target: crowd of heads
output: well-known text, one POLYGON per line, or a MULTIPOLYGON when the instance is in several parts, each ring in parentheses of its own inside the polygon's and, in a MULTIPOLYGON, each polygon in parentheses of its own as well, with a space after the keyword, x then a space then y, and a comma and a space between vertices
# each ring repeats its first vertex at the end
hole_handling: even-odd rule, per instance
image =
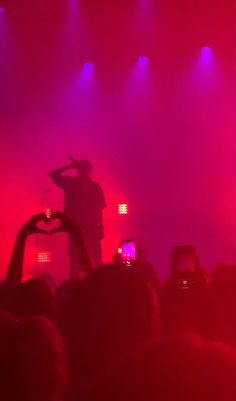
MULTIPOLYGON (((174 247, 167 279, 161 282, 156 270, 148 260, 144 250, 137 243, 137 259, 125 264, 120 254, 114 255, 113 262, 94 269, 85 269, 83 277, 77 280, 69 279, 56 288, 43 278, 36 278, 25 281, 17 270, 22 264, 22 253, 24 228, 18 236, 6 279, 0 285, 0 399, 4 401, 209 401, 234 401, 236 394, 236 321, 235 300, 236 266, 228 264, 219 264, 210 274, 203 271, 197 252, 193 246, 174 247)), ((27 228, 33 232, 31 224, 27 228)))

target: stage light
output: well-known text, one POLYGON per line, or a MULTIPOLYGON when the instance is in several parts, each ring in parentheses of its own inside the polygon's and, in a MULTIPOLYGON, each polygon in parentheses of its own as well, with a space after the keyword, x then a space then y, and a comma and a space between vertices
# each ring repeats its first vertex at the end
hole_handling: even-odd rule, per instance
POLYGON ((75 91, 73 95, 78 96, 76 92, 80 92, 81 99, 83 96, 83 105, 87 104, 86 101, 90 102, 90 96, 92 92, 94 80, 94 68, 95 70, 94 64, 90 63, 91 62, 87 62, 83 64, 81 68, 78 72, 75 78, 74 83, 72 88, 72 92, 75 91))
POLYGON ((80 0, 69 0, 69 6, 72 11, 77 11, 78 7, 78 1, 80 0))
POLYGON ((94 65, 91 63, 85 63, 83 67, 83 71, 89 73, 93 72, 94 70, 94 65))
POLYGON ((0 13, 4 13, 5 12, 5 8, 1 7, 0 8, 0 13))
POLYGON ((139 57, 138 61, 139 65, 142 65, 143 66, 148 64, 149 60, 150 59, 146 56, 143 55, 139 57))
POLYGON ((118 214, 123 215, 129 214, 128 213, 128 204, 124 203, 120 204, 118 206, 118 214))
POLYGON ((201 58, 203 62, 208 63, 210 61, 211 61, 213 55, 213 51, 211 47, 205 46, 206 47, 202 47, 201 52, 201 58))
POLYGON ((211 47, 205 46, 203 48, 202 46, 201 52, 203 56, 211 56, 213 51, 211 47))
POLYGON ((50 263, 51 261, 51 256, 50 252, 38 252, 37 255, 37 262, 40 263, 50 263))

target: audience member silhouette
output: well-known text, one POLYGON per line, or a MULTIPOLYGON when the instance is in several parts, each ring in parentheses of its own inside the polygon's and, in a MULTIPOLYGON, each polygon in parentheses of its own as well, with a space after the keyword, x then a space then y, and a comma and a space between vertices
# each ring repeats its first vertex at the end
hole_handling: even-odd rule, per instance
POLYGON ((112 265, 106 265, 96 270, 85 280, 79 282, 76 290, 75 286, 69 303, 68 301, 62 317, 62 328, 68 349, 73 383, 78 389, 83 381, 92 380, 108 364, 142 342, 158 336, 159 332, 159 316, 156 295, 139 275, 135 271, 112 265))
POLYGON ((57 299, 56 295, 53 290, 47 282, 41 279, 30 279, 18 285, 14 290, 11 297, 10 306, 12 313, 16 316, 20 318, 30 316, 44 316, 49 318, 55 321, 57 320, 57 299))
POLYGON ((42 212, 30 218, 19 231, 10 261, 5 281, 0 284, 0 301, 1 305, 0 316, 0 399, 7 401, 191 401, 233 401, 236 395, 235 384, 235 283, 236 271, 234 265, 219 265, 213 270, 210 282, 205 278, 195 248, 191 246, 174 247, 170 275, 162 288, 153 266, 149 262, 143 247, 137 243, 137 258, 132 266, 124 265, 116 254, 114 263, 94 269, 80 229, 64 212, 54 212, 49 220, 42 212), (56 291, 44 279, 33 279, 23 282, 25 245, 29 235, 36 234, 50 235, 61 231, 68 233, 74 238, 77 261, 77 277, 80 268, 84 276, 79 280, 67 279, 56 291), (59 219, 59 226, 52 230, 49 224, 52 219, 59 219), (45 228, 38 224, 43 221, 45 228))
POLYGON ((213 307, 212 314, 213 324, 212 337, 217 340, 221 341, 230 346, 236 348, 236 302, 235 298, 236 290, 236 266, 232 264, 219 264, 213 271, 211 277, 211 285, 213 296, 213 307))
POLYGON ((52 323, 45 318, 39 317, 33 317, 22 320, 17 320, 6 312, 0 310, 0 399, 3 401, 63 401, 67 383, 67 372, 63 341, 59 333, 52 323))
POLYGON ((186 331, 195 332, 204 335, 209 335, 209 317, 211 310, 211 298, 207 281, 200 266, 199 258, 193 246, 182 246, 173 249, 171 270, 170 275, 162 290, 160 311, 161 313, 161 320, 163 333, 168 333, 186 331))
POLYGON ((88 387, 86 396, 83 400, 90 401, 165 401, 231 401, 235 400, 236 390, 235 372, 236 366, 235 352, 221 344, 209 342, 200 337, 191 335, 177 335, 163 338, 156 342, 145 344, 140 348, 121 359, 100 375, 94 386, 88 387))

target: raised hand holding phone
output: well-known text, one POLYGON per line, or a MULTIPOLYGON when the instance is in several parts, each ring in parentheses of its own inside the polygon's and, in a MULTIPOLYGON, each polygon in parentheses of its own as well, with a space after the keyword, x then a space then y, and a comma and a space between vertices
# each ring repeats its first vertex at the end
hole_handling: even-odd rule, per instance
POLYGON ((121 259, 124 265, 125 264, 127 266, 131 266, 135 263, 136 259, 136 245, 135 241, 130 239, 126 239, 126 240, 121 241, 120 247, 121 255, 121 259))

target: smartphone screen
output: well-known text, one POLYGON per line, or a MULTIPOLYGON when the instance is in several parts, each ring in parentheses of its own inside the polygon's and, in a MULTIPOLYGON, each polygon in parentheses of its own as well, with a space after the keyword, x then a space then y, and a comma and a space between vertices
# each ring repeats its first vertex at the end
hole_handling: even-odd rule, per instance
POLYGON ((195 269, 195 261, 193 255, 190 254, 186 255, 188 254, 183 255, 185 254, 181 255, 178 256, 176 263, 176 270, 179 271, 194 271, 195 269))
POLYGON ((121 248, 121 255, 122 261, 125 265, 130 266, 133 264, 136 259, 136 248, 135 241, 131 240, 125 240, 121 242, 120 250, 121 248))
POLYGON ((189 288, 193 287, 194 283, 193 279, 188 278, 184 278, 182 279, 178 279, 177 282, 177 287, 181 289, 186 290, 191 289, 189 288))
POLYGON ((172 255, 174 263, 175 269, 177 271, 182 272, 186 271, 191 272, 195 271, 196 267, 196 252, 194 247, 192 246, 176 246, 173 250, 173 255, 172 255))

